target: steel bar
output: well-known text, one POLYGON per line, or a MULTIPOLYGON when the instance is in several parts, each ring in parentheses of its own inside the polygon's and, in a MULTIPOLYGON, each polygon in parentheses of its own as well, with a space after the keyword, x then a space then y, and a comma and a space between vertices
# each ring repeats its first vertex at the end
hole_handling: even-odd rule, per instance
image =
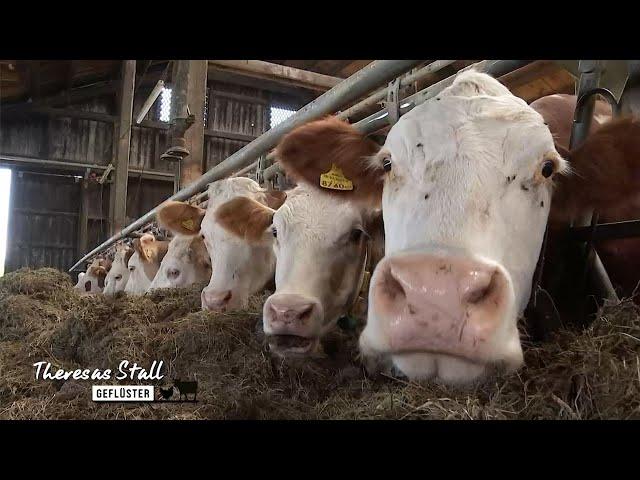
POLYGON ((571 240, 586 242, 592 240, 595 242, 605 240, 620 239, 640 237, 640 220, 631 220, 626 221, 598 224, 594 232, 592 225, 569 228, 568 235, 571 240))
MULTIPOLYGON (((437 60, 422 68, 401 78, 399 86, 400 89, 411 86, 414 82, 422 79, 430 74, 439 71, 455 62, 455 60, 437 60)), ((386 98, 387 93, 387 89, 382 89, 358 103, 336 115, 338 118, 347 119, 364 110, 370 107, 378 104, 386 98)))
MULTIPOLYGON (((250 164, 258 157, 276 146, 281 137, 298 126, 319 118, 327 114, 334 112, 342 106, 358 98, 421 63, 421 60, 379 60, 373 62, 340 83, 304 107, 286 120, 269 130, 253 141, 204 174, 196 181, 173 195, 169 200, 180 201, 186 200, 203 190, 209 183, 225 177, 250 164)), ((82 263, 111 245, 154 219, 158 207, 156 207, 111 237, 88 253, 72 266, 69 271, 73 271, 82 263)))
MULTIPOLYGON (((421 104, 434 97, 446 88, 452 84, 454 79, 460 72, 474 69, 488 73, 496 77, 498 77, 522 67, 532 62, 531 61, 511 60, 503 60, 493 61, 485 60, 469 66, 461 70, 452 76, 442 80, 402 100, 400 107, 400 111, 401 115, 405 114, 418 105, 421 104)), ((357 129, 365 134, 372 133, 384 127, 388 124, 388 115, 385 110, 381 110, 354 124, 357 129)), ((265 169, 264 175, 265 182, 271 180, 280 170, 280 166, 276 163, 265 169)))

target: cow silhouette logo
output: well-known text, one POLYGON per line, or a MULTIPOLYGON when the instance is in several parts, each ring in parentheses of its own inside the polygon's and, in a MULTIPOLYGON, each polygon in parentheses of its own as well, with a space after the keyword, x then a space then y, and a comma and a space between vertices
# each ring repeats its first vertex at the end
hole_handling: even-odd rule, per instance
POLYGON ((182 403, 186 402, 191 403, 196 403, 197 399, 198 381, 184 381, 177 379, 175 379, 172 386, 166 388, 158 387, 162 398, 161 402, 173 402, 182 403), (171 400, 176 389, 179 394, 179 399, 175 400, 171 400), (189 398, 192 393, 193 397, 189 398))

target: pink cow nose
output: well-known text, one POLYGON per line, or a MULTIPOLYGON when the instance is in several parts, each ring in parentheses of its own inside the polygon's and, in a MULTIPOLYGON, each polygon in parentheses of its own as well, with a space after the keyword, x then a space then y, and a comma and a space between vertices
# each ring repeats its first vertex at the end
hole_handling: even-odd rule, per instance
POLYGON ((464 257, 450 257, 417 253, 385 258, 379 265, 373 289, 375 311, 382 324, 382 330, 387 332, 390 350, 397 353, 421 351, 454 355, 481 362, 487 361, 492 355, 490 344, 494 334, 504 320, 506 311, 512 302, 509 280, 501 268, 482 261, 464 257))
POLYGON ((232 293, 231 290, 218 291, 214 291, 205 289, 201 294, 202 306, 204 310, 218 311, 225 309, 228 305, 232 297, 232 293))
POLYGON ((264 309, 265 327, 265 333, 273 335, 293 335, 305 337, 311 335, 315 330, 316 324, 320 319, 320 308, 318 302, 300 295, 292 294, 274 294, 265 303, 264 309))

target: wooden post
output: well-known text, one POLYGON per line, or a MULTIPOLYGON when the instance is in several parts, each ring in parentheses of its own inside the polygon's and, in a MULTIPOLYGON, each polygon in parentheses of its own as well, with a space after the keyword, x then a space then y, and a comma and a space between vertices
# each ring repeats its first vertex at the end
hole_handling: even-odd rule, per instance
POLYGON ((203 174, 204 148, 204 112, 207 82, 207 76, 208 64, 206 60, 181 60, 177 61, 174 92, 174 117, 179 123, 181 119, 186 119, 189 115, 187 111, 187 106, 194 121, 186 130, 184 134, 185 146, 191 154, 184 158, 181 165, 179 187, 183 188, 198 179, 203 174))
POLYGON ((88 220, 89 198, 89 192, 88 188, 89 184, 85 174, 85 178, 80 181, 81 197, 78 220, 79 223, 78 228, 78 256, 82 256, 87 252, 88 244, 88 220))
POLYGON ((119 103, 119 122, 114 127, 114 158, 113 162, 115 169, 110 195, 110 234, 113 235, 126 226, 126 208, 128 173, 130 149, 134 91, 136 60, 125 60, 122 67, 121 86, 118 97, 119 103))

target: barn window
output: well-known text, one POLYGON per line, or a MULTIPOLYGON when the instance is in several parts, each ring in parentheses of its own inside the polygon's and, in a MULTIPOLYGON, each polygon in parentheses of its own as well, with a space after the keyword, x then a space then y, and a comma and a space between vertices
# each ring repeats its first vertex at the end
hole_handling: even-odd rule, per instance
POLYGON ((289 109, 284 108, 280 108, 272 106, 270 110, 270 128, 274 128, 274 127, 288 118, 297 111, 289 109))
POLYGON ((7 232, 9 211, 11 180, 11 169, 0 169, 0 276, 4 275, 5 260, 6 256, 7 232))
POLYGON ((170 88, 164 87, 161 93, 160 99, 159 114, 159 120, 165 122, 169 122, 171 119, 171 111, 172 89, 170 88))

